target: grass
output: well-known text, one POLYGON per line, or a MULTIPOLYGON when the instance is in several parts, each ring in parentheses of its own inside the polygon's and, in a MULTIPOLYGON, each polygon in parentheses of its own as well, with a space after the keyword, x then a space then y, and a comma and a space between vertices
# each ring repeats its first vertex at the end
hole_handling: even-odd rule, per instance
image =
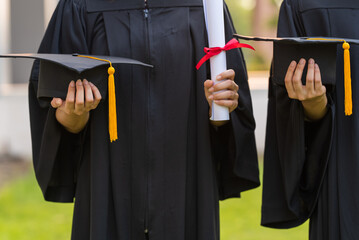
POLYGON ((7 185, 0 192, 0 240, 63 240, 70 239, 72 208, 72 204, 58 204, 45 202, 37 185, 33 172, 31 172, 26 176, 7 185))
MULTIPOLYGON (((33 172, 11 183, 4 187, 0 192, 0 240, 63 240, 70 239, 71 227, 71 221, 73 208, 72 204, 62 204, 45 202, 37 185, 33 172)), ((275 230, 259 226, 260 220, 261 188, 243 193, 242 199, 232 199, 221 202, 221 240, 302 240, 307 239, 308 231, 308 225, 289 230, 275 230)))

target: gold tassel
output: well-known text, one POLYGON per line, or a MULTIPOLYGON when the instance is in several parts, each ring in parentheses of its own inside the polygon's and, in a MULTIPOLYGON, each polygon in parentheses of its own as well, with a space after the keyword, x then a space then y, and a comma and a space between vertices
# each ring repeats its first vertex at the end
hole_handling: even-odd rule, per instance
POLYGON ((350 56, 350 50, 349 52, 350 46, 347 42, 344 42, 342 48, 343 46, 344 52, 344 81, 345 101, 345 115, 348 116, 352 115, 352 94, 351 75, 350 56))
POLYGON ((108 81, 109 107, 109 129, 110 141, 112 142, 117 140, 118 139, 117 130, 117 120, 116 105, 115 86, 114 76, 115 70, 111 65, 108 69, 108 75, 109 73, 108 81))
POLYGON ((81 55, 74 55, 74 56, 92 59, 102 61, 109 62, 110 66, 108 69, 108 75, 109 73, 108 82, 108 104, 109 104, 108 108, 109 114, 109 129, 110 141, 113 142, 117 140, 118 139, 117 124, 117 117, 116 102, 115 89, 115 85, 114 76, 115 70, 112 66, 112 63, 108 60, 89 56, 81 55))
POLYGON ((348 116, 352 115, 352 110, 353 106, 352 99, 352 91, 351 76, 350 55, 350 45, 343 39, 336 39, 316 38, 307 38, 307 40, 313 40, 334 41, 342 41, 344 42, 342 46, 344 50, 344 91, 345 97, 344 101, 345 115, 348 116))

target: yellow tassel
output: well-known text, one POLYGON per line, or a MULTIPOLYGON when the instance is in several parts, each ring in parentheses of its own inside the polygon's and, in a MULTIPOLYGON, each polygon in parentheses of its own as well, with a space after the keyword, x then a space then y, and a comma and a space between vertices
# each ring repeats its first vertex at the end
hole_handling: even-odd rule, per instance
POLYGON ((334 41, 342 41, 344 42, 342 46, 344 50, 344 91, 345 97, 344 101, 345 115, 348 116, 352 115, 352 110, 353 106, 352 101, 352 91, 351 76, 350 55, 350 50, 349 52, 350 47, 349 43, 342 39, 337 39, 317 38, 307 38, 307 40, 313 40, 334 41))
POLYGON ((109 117, 109 129, 110 141, 112 142, 117 140, 118 139, 117 126, 117 117, 116 102, 115 89, 115 85, 114 76, 115 70, 112 66, 112 64, 109 60, 83 55, 74 55, 74 56, 92 59, 102 61, 108 62, 110 65, 108 69, 108 75, 109 73, 108 82, 108 101, 109 107, 108 105, 109 117))
POLYGON ((352 115, 352 94, 351 75, 350 56, 350 50, 349 52, 350 46, 347 42, 345 42, 343 43, 344 55, 344 81, 345 101, 345 115, 348 116, 352 115))
POLYGON ((108 75, 109 73, 108 81, 109 107, 109 129, 110 141, 112 142, 117 140, 118 139, 117 130, 117 123, 116 104, 115 87, 114 74, 115 70, 111 65, 108 69, 108 75))

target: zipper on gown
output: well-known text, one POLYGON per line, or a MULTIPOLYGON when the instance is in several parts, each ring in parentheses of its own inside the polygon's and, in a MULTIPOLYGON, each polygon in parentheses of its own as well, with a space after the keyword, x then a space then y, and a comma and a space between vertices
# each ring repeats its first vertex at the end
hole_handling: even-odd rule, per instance
MULTIPOLYGON (((149 240, 149 228, 148 224, 149 212, 148 213, 149 209, 148 203, 149 199, 149 163, 147 163, 147 177, 146 182, 147 180, 146 200, 145 204, 146 204, 145 208, 144 225, 144 230, 145 240, 149 240)), ((149 48, 150 46, 149 42, 148 29, 148 17, 149 13, 148 6, 148 0, 144 0, 144 10, 143 8, 145 23, 145 31, 146 31, 145 35, 146 39, 147 57, 150 58, 149 48)), ((148 84, 149 84, 150 80, 149 82, 149 75, 148 77, 148 84)), ((148 127, 148 119, 147 121, 147 129, 148 127)), ((148 112, 147 114, 147 120, 148 118, 148 112)), ((148 89, 149 89, 149 85, 148 85, 148 89)))

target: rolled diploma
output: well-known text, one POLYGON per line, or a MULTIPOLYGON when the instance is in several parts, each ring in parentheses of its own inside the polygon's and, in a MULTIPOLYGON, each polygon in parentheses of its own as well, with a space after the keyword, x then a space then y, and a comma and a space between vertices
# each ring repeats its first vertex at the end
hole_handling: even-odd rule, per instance
MULTIPOLYGON (((205 17, 207 26, 208 37, 209 47, 224 47, 226 43, 225 42, 224 19, 224 13, 223 0, 203 0, 205 17)), ((213 57, 210 60, 211 78, 216 85, 219 81, 216 80, 216 76, 221 73, 227 70, 226 55, 225 50, 219 54, 213 57)), ((220 106, 212 102, 212 113, 211 120, 218 121, 229 120, 229 109, 226 107, 220 106)))

